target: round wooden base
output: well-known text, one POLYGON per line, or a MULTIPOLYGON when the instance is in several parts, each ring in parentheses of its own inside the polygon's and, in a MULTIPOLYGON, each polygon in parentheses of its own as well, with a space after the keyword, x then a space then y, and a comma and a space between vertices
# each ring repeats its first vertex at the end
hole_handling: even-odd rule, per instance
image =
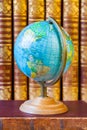
POLYGON ((21 105, 19 109, 23 112, 24 112, 32 114, 46 115, 57 114, 64 113, 68 111, 68 109, 66 105, 62 102, 58 101, 59 102, 55 102, 53 98, 49 97, 39 97, 35 98, 36 99, 26 101, 21 105))

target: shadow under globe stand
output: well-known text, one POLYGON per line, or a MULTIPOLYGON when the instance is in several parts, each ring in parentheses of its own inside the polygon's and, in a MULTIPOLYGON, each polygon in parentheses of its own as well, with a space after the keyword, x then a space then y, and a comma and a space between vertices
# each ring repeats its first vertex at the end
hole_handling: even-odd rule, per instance
POLYGON ((63 73, 67 71, 71 63, 73 56, 74 51, 72 41, 69 35, 65 32, 63 28, 58 25, 52 18, 48 18, 48 20, 46 21, 35 22, 31 24, 24 28, 17 38, 14 49, 14 54, 16 62, 20 70, 27 76, 34 79, 35 80, 40 84, 41 88, 41 96, 36 98, 32 100, 25 101, 20 107, 20 110, 27 113, 36 114, 46 115, 53 114, 58 114, 63 113, 68 111, 68 109, 66 105, 63 102, 59 101, 58 102, 53 99, 54 98, 48 97, 47 98, 46 89, 48 86, 52 86, 54 84, 59 80, 63 73))

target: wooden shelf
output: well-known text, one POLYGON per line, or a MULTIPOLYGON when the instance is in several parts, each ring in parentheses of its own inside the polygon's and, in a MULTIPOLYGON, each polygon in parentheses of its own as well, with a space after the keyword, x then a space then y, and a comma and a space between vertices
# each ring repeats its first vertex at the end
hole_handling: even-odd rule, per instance
POLYGON ((69 110, 67 113, 56 115, 45 115, 47 116, 39 115, 35 115, 24 113, 19 110, 19 106, 24 102, 22 101, 0 101, 0 130, 87 130, 87 103, 86 103, 82 101, 71 101, 63 102, 68 106, 69 110))

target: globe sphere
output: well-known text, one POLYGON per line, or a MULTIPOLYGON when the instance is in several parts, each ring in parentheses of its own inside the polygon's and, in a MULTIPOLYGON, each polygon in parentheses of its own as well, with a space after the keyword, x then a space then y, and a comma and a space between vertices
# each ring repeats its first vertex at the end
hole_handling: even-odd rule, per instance
POLYGON ((72 41, 69 35, 65 32, 63 28, 59 26, 58 25, 53 19, 50 18, 46 21, 34 22, 23 29, 18 36, 15 43, 14 50, 14 54, 15 60, 17 64, 19 69, 27 76, 31 78, 32 78, 38 82, 42 82, 57 81, 62 74, 62 73, 67 71, 71 63, 74 52, 73 45, 72 41))

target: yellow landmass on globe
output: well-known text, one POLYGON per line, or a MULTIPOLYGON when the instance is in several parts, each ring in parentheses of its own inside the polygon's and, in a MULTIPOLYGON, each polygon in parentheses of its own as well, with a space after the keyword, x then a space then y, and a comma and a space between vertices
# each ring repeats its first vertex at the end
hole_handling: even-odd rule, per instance
POLYGON ((31 78, 36 78, 36 73, 34 72, 31 73, 31 78))

